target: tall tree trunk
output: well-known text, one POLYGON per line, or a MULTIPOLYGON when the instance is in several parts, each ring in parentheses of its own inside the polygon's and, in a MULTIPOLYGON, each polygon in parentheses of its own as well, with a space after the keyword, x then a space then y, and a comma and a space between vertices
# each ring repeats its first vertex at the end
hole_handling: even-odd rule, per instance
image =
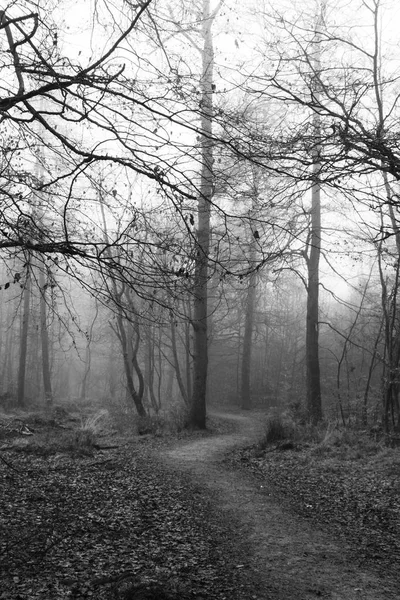
POLYGON ((169 403, 173 396, 174 380, 176 372, 172 361, 169 361, 169 368, 167 374, 166 386, 165 393, 165 397, 169 403))
POLYGON ((192 397, 192 364, 191 349, 190 328, 190 324, 185 323, 185 358, 186 380, 186 387, 188 399, 192 397))
MULTIPOLYGON (((321 189, 320 180, 321 126, 319 113, 314 112, 314 144, 312 152, 313 166, 313 178, 311 208, 311 229, 309 238, 307 258, 308 281, 307 286, 306 348, 307 390, 307 408, 310 421, 315 424, 322 419, 322 406, 320 376, 319 349, 319 266, 321 250, 321 189)), ((319 99, 321 63, 320 57, 321 29, 323 25, 323 7, 317 21, 315 36, 314 65, 314 97, 317 104, 319 99)))
MULTIPOLYGON (((383 417, 386 432, 388 433, 391 426, 400 432, 400 405, 399 401, 400 383, 400 335, 399 326, 400 317, 399 312, 400 304, 399 300, 400 264, 400 230, 398 217, 395 211, 398 196, 386 172, 383 168, 382 172, 386 194, 388 211, 397 251, 394 259, 395 277, 390 295, 382 287, 382 299, 390 300, 388 306, 382 306, 386 321, 385 332, 385 338, 387 361, 387 377, 384 378, 383 417)), ((378 112, 377 135, 378 141, 384 140, 386 124, 384 110, 384 101, 383 96, 384 88, 381 71, 380 8, 380 3, 376 1, 374 11, 374 43, 373 66, 374 90, 378 112)), ((384 224, 381 215, 381 224, 384 224)))
MULTIPOLYGON (((40 329, 42 360, 42 368, 43 386, 45 401, 47 408, 51 407, 53 403, 53 397, 51 381, 50 364, 49 341, 47 323, 46 293, 47 283, 45 276, 45 272, 46 266, 44 262, 41 264, 37 265, 38 271, 39 293, 40 317, 40 329)), ((32 208, 33 218, 42 224, 43 217, 43 209, 39 203, 32 208)), ((35 175, 38 181, 43 181, 43 165, 37 156, 35 164, 35 175)), ((44 98, 40 99, 40 109, 43 110, 45 103, 44 98)), ((41 127, 38 128, 40 132, 41 127)))
POLYGON ((114 401, 117 389, 116 367, 115 360, 116 351, 115 344, 115 339, 113 335, 109 342, 108 365, 108 386, 106 389, 108 393, 109 397, 112 402, 114 401))
POLYGON ((307 263, 308 271, 307 304, 306 335, 307 391, 307 407, 310 420, 315 424, 322 419, 322 408, 320 378, 319 349, 319 263, 321 247, 321 241, 320 234, 321 230, 320 211, 320 189, 319 184, 314 184, 313 189, 312 212, 312 222, 310 240, 310 250, 307 263))
POLYGON ((194 306, 192 323, 194 332, 193 357, 193 390, 190 414, 190 424, 194 427, 204 429, 206 425, 206 400, 208 357, 208 331, 207 327, 208 307, 208 263, 210 240, 210 222, 211 202, 213 194, 213 143, 211 139, 212 131, 214 51, 213 47, 212 30, 213 16, 210 11, 210 0, 203 0, 202 31, 203 40, 201 90, 201 157, 202 167, 201 172, 200 191, 198 203, 197 247, 194 288, 194 306))
POLYGON ((1 393, 12 396, 15 402, 15 389, 12 389, 13 375, 13 358, 15 342, 15 328, 11 324, 13 320, 12 317, 12 313, 13 307, 11 301, 8 305, 6 318, 9 325, 6 331, 5 341, 4 360, 2 363, 1 382, 1 393))
POLYGON ((257 273, 255 270, 256 265, 257 243, 257 232, 253 230, 253 226, 255 214, 256 202, 258 194, 258 184, 256 172, 253 167, 253 172, 252 176, 253 182, 253 191, 252 204, 249 213, 250 227, 249 236, 249 261, 250 267, 254 270, 250 273, 245 306, 245 317, 242 350, 241 379, 241 408, 247 410, 251 408, 251 374, 252 352, 252 342, 254 323, 254 319, 256 295, 257 273))
POLYGON ((244 329, 242 348, 241 383, 241 407, 246 410, 251 408, 251 393, 250 389, 251 379, 252 340, 254 324, 254 317, 256 293, 256 282, 257 276, 254 271, 250 276, 248 290, 247 289, 246 307, 244 329))
POLYGON ((31 277, 30 268, 28 264, 27 269, 27 274, 25 286, 23 294, 23 309, 20 342, 19 367, 18 374, 18 383, 17 400, 18 406, 23 407, 25 403, 25 390, 26 372, 27 350, 29 326, 30 307, 31 289, 31 277))
MULTIPOLYGON (((49 343, 47 320, 47 311, 45 293, 46 295, 46 283, 43 269, 39 267, 39 281, 40 295, 39 299, 40 303, 40 326, 41 338, 42 360, 42 365, 43 383, 45 402, 47 407, 50 408, 53 403, 53 398, 51 382, 50 364, 49 343)), ((44 264, 42 268, 46 268, 44 264)))

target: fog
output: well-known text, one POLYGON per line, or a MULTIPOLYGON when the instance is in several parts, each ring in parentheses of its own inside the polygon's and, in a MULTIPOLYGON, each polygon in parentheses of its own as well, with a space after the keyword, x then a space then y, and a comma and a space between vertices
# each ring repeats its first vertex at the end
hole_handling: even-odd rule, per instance
POLYGON ((107 410, 119 426, 134 426, 139 419, 154 415, 204 429, 208 407, 273 408, 316 423, 324 419, 367 425, 382 422, 387 430, 399 427, 400 333, 397 296, 400 258, 398 218, 399 147, 398 40, 391 24, 399 14, 395 1, 371 6, 361 2, 252 3, 222 2, 147 2, 84 3, 78 20, 75 2, 49 3, 21 3, 7 7, 2 36, 3 76, 1 107, 2 206, 0 216, 1 287, 0 400, 1 410, 107 410))

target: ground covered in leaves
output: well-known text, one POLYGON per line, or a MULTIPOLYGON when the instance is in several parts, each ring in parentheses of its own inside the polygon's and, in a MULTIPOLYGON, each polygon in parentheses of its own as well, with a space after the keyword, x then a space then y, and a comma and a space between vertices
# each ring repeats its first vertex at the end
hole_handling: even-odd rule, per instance
POLYGON ((226 461, 253 473, 268 492, 277 498, 292 512, 312 522, 313 526, 326 531, 337 540, 341 540, 351 562, 369 570, 396 579, 400 591, 400 450, 372 444, 365 448, 364 440, 360 440, 359 449, 353 445, 295 444, 286 442, 262 446, 258 444, 237 451, 226 461))
MULTIPOLYGON (((211 430, 203 433, 184 433, 168 438, 147 434, 130 437, 114 435, 96 436, 64 415, 45 425, 36 420, 32 426, 16 419, 0 429, 0 600, 61 600, 65 598, 111 600, 247 600, 267 598, 307 598, 319 595, 332 599, 350 597, 339 593, 338 576, 313 572, 318 556, 303 557, 297 568, 296 559, 310 544, 296 526, 293 514, 327 532, 333 540, 341 540, 349 567, 377 573, 388 591, 379 586, 380 598, 397 598, 395 589, 400 589, 399 561, 400 557, 400 451, 380 445, 320 443, 306 444, 284 440, 273 444, 260 441, 244 448, 246 442, 265 426, 257 415, 211 421, 211 430), (256 514, 258 506, 260 528, 267 527, 264 556, 256 554, 249 540, 251 520, 247 522, 243 513, 256 514), (275 530, 276 544, 268 537, 273 524, 263 517, 262 489, 267 497, 276 499, 264 509, 283 521, 275 530), (287 572, 290 582, 286 590, 258 578, 258 564, 277 581, 287 572), (304 568, 311 567, 310 580, 319 584, 309 596, 301 596, 301 578, 308 584, 304 568), (230 498, 236 502, 237 511, 220 508, 230 498), (282 558, 276 551, 287 537, 288 544, 282 558), (254 556, 254 569, 246 568, 254 556), (292 562, 288 550, 293 546, 292 562)), ((262 538, 257 543, 262 551, 262 538)))
POLYGON ((232 547, 233 523, 226 523, 205 490, 198 487, 186 475, 165 469, 155 457, 156 452, 154 439, 137 437, 129 442, 118 440, 118 447, 75 454, 70 452, 43 453, 43 447, 32 445, 29 452, 24 444, 8 450, 2 445, 0 468, 1 506, 0 517, 0 599, 5 600, 61 599, 66 598, 127 599, 219 599, 252 598, 245 581, 241 581, 240 557, 232 547))

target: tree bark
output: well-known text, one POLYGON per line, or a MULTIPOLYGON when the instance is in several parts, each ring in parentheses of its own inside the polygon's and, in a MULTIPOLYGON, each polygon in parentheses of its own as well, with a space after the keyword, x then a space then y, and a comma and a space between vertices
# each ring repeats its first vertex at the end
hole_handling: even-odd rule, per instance
POLYGON ((19 367, 18 374, 18 383, 17 400, 18 406, 23 407, 25 403, 25 391, 26 369, 29 324, 30 308, 31 286, 31 279, 30 268, 28 264, 27 269, 27 274, 24 292, 23 307, 22 322, 20 342, 19 367))
POLYGON ((252 342, 254 323, 254 316, 256 293, 256 274, 254 271, 250 276, 247 293, 244 332, 243 336, 242 353, 241 384, 241 408, 247 410, 251 408, 251 368, 252 346, 252 342))
POLYGON ((42 360, 43 387, 46 406, 49 408, 53 405, 53 398, 51 381, 50 364, 49 342, 47 320, 46 300, 45 296, 46 292, 46 283, 43 271, 40 267, 39 272, 40 302, 40 324, 41 338, 42 360))
POLYGON ((122 351, 124 368, 126 377, 127 388, 129 397, 133 402, 137 411, 138 415, 143 417, 147 414, 142 402, 142 398, 135 389, 132 373, 132 361, 131 350, 129 347, 129 341, 127 336, 123 318, 120 310, 118 310, 117 316, 118 332, 122 351))
MULTIPOLYGON (((321 164, 320 160, 321 148, 321 126, 319 113, 314 112, 313 122, 314 128, 314 146, 312 150, 313 164, 313 177, 311 207, 311 229, 309 239, 309 249, 307 260, 308 279, 307 284, 306 348, 307 394, 307 410, 310 421, 316 425, 322 418, 322 408, 319 355, 319 266, 321 250, 321 193, 320 174, 321 164)), ((322 8, 316 25, 314 61, 314 83, 313 87, 315 99, 317 103, 320 95, 319 91, 320 85, 319 79, 321 70, 320 59, 320 52, 321 30, 323 22, 322 8)))
POLYGON ((171 347, 173 358, 173 364, 175 369, 175 373, 180 393, 186 405, 189 403, 189 399, 187 391, 184 384, 180 366, 177 347, 176 336, 176 330, 175 332, 176 324, 172 312, 170 314, 171 347))
POLYGON ((160 408, 155 395, 154 388, 155 363, 154 348, 155 344, 153 328, 151 324, 148 324, 145 329, 146 342, 145 355, 145 374, 144 372, 145 385, 148 392, 151 405, 156 413, 157 414, 159 412, 160 408))
POLYGON ((320 377, 319 350, 319 264, 321 245, 320 230, 321 232, 320 207, 320 189, 317 183, 313 187, 312 216, 312 226, 310 240, 310 252, 308 260, 307 316, 306 329, 306 353, 307 375, 307 404, 308 414, 311 422, 316 423, 322 419, 322 407, 320 377))
POLYGON ((198 202, 197 215, 198 219, 196 261, 193 293, 194 297, 194 304, 192 325, 194 333, 193 356, 193 390, 190 414, 190 423, 192 427, 203 429, 206 427, 206 401, 208 358, 208 330, 207 326, 208 308, 208 263, 210 240, 210 222, 211 202, 213 194, 213 143, 211 139, 212 131, 214 51, 213 47, 212 30, 213 16, 210 11, 210 0, 203 0, 202 32, 203 40, 201 90, 201 160, 202 166, 201 171, 200 192, 198 202))

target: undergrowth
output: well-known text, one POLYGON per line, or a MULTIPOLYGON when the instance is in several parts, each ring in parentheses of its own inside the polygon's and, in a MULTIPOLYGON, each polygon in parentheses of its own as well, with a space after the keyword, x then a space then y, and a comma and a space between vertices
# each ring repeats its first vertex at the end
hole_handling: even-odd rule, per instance
POLYGON ((173 435, 180 433, 186 429, 188 425, 188 412, 185 407, 177 406, 175 407, 171 407, 168 411, 162 412, 156 415, 149 415, 137 418, 137 430, 139 435, 151 434, 156 436, 173 435))
POLYGON ((33 439, 26 445, 20 449, 26 452, 36 454, 43 456, 49 456, 60 453, 65 453, 76 456, 89 456, 95 451, 97 444, 97 438, 93 431, 81 429, 58 432, 50 431, 33 439))
POLYGON ((263 452, 273 449, 287 449, 308 450, 315 454, 327 455, 332 454, 339 455, 343 458, 359 458, 363 456, 377 454, 385 449, 385 439, 379 439, 368 430, 352 427, 344 427, 332 422, 322 422, 317 425, 297 421, 286 413, 271 415, 266 424, 265 432, 258 444, 257 450, 263 452))

